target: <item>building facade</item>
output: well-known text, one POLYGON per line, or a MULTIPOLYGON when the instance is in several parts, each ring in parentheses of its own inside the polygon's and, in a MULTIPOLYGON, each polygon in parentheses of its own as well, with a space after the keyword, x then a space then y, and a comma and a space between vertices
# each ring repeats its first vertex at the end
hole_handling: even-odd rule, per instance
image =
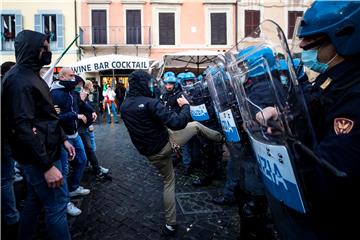
MULTIPOLYGON (((312 0, 185 0, 81 0, 79 31, 81 36, 79 46, 82 59, 97 56, 117 54, 149 58, 150 62, 154 60, 160 60, 164 54, 192 50, 208 50, 220 52, 226 51, 236 44, 239 40, 248 35, 265 19, 272 19, 282 27, 290 42, 294 30, 296 17, 301 15, 310 4, 312 0)), ((108 80, 113 78, 117 81, 123 81, 132 69, 114 69, 116 70, 86 73, 93 80, 101 81, 104 79, 108 80)))
POLYGON ((3 0, 1 10, 1 62, 15 60, 13 43, 17 33, 23 29, 31 29, 51 35, 51 48, 53 52, 53 62, 72 41, 76 35, 80 35, 78 40, 64 57, 58 66, 71 66, 80 60, 90 60, 95 61, 99 57, 108 63, 103 62, 102 66, 110 67, 97 70, 84 67, 90 71, 78 73, 89 79, 99 82, 123 82, 126 86, 128 74, 134 70, 132 66, 146 58, 149 62, 139 65, 149 67, 152 61, 160 60, 164 54, 192 50, 209 50, 219 52, 227 51, 240 40, 251 33, 264 19, 271 19, 281 25, 290 42, 294 31, 296 17, 302 15, 313 0, 145 0, 37 0, 33 1, 15 0, 3 0), (111 62, 114 55, 118 55, 116 64, 111 62), (125 56, 128 62, 123 63, 120 56, 125 56), (134 64, 126 64, 130 61, 134 64))
MULTIPOLYGON (((50 36, 50 46, 53 54, 52 61, 56 60, 66 48, 72 42, 76 35, 75 21, 76 17, 76 8, 73 0, 64 0, 60 1, 54 0, 38 0, 34 1, 14 0, 2 0, 0 12, 1 22, 1 40, 0 47, 1 63, 7 61, 15 61, 14 42, 17 33, 24 29, 34 30, 51 35, 50 36)), ((75 43, 68 51, 59 64, 60 67, 77 61, 77 53, 78 49, 75 43)))

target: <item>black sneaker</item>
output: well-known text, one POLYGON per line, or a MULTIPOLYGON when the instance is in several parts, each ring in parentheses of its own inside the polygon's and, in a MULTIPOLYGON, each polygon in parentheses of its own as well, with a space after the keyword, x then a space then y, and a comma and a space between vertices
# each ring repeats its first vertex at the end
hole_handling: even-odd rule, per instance
POLYGON ((110 174, 101 172, 100 173, 96 175, 96 179, 99 180, 107 180, 112 181, 112 178, 110 174))
POLYGON ((171 225, 165 224, 162 228, 163 235, 167 236, 171 236, 175 235, 176 231, 176 225, 171 225))

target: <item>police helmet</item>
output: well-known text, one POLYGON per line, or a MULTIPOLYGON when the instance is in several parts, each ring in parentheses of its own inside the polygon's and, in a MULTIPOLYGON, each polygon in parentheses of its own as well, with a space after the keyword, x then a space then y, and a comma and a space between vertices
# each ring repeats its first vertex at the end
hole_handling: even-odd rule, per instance
POLYGON ((186 73, 184 72, 182 72, 178 74, 177 77, 180 82, 184 80, 186 73))
POLYGON ((200 73, 197 77, 198 82, 199 81, 202 81, 203 79, 203 75, 201 74, 200 73))
POLYGON ((249 74, 250 77, 256 77, 265 74, 265 69, 264 67, 260 67, 264 59, 266 60, 268 65, 269 65, 270 70, 274 70, 276 68, 276 64, 274 52, 272 51, 270 47, 264 46, 250 46, 246 48, 245 48, 239 52, 236 56, 236 59, 240 59, 245 62, 246 62, 249 69, 250 69, 249 74))
POLYGON ((195 74, 191 72, 186 72, 184 76, 184 81, 195 81, 195 74))
MULTIPOLYGON (((293 58, 293 62, 295 70, 298 75, 298 78, 300 78, 304 76, 305 74, 304 68, 302 64, 301 63, 300 65, 301 61, 299 58, 295 58, 294 60, 293 58)), ((288 66, 285 60, 286 59, 280 59, 279 62, 278 70, 281 71, 286 71, 288 70, 288 66)))
POLYGON ((165 78, 164 81, 165 85, 167 83, 173 84, 176 84, 177 82, 177 80, 175 76, 169 76, 165 78))
POLYGON ((165 79, 170 76, 171 76, 175 77, 175 73, 171 71, 168 71, 163 74, 163 78, 165 79))
POLYGON ((305 13, 297 34, 299 38, 309 37, 318 35, 325 34, 330 38, 331 42, 335 47, 338 54, 344 56, 348 56, 355 55, 360 53, 360 1, 322 1, 316 0, 305 13))

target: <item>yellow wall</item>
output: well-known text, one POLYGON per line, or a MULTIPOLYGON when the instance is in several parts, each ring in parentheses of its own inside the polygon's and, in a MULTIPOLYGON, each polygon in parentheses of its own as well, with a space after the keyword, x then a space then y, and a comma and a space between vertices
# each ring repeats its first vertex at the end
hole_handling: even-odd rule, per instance
MULTIPOLYGON (((44 11, 53 10, 59 11, 64 17, 64 26, 65 48, 70 44, 75 37, 75 25, 74 4, 73 0, 9 0, 1 0, 1 10, 16 10, 20 11, 23 18, 23 29, 34 30, 34 16, 40 10, 44 11)), ((60 66, 72 63, 77 61, 77 57, 76 52, 77 48, 74 44, 69 50, 62 60, 59 65, 60 66)), ((9 52, 5 53, 0 51, 1 56, 0 61, 15 61, 14 53, 9 52)), ((53 51, 53 56, 52 61, 55 61, 59 56, 63 50, 53 51)))

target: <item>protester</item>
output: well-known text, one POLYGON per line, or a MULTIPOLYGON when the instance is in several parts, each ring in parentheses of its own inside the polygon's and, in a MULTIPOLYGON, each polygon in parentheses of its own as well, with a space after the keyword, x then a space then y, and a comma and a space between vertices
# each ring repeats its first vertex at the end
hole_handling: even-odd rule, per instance
POLYGON ((8 138, 14 157, 22 166, 27 184, 27 198, 21 215, 18 239, 32 239, 33 234, 36 227, 38 216, 42 208, 44 209, 45 221, 50 239, 57 239, 62 240, 71 239, 66 216, 66 208, 68 201, 66 181, 63 176, 64 171, 61 160, 62 146, 66 149, 71 160, 75 157, 75 149, 67 140, 66 136, 62 130, 46 82, 40 77, 39 72, 42 67, 51 63, 51 53, 49 49, 49 37, 40 33, 28 30, 24 30, 17 34, 15 41, 15 54, 17 64, 9 71, 4 80, 3 91, 2 113, 6 128, 1 132, 8 138))
MULTIPOLYGON (((9 236, 15 236, 16 238, 17 233, 20 215, 16 207, 16 202, 13 185, 15 180, 16 182, 15 161, 12 155, 10 146, 7 139, 4 134, 2 134, 1 143, 1 205, 2 219, 3 227, 2 232, 7 234, 9 236)), ((1 66, 1 82, 3 83, 4 78, 6 73, 15 65, 15 62, 4 62, 1 66)), ((2 129, 6 129, 6 126, 2 125, 2 129)), ((2 124, 6 122, 3 119, 2 118, 2 124)))
POLYGON ((181 110, 179 114, 168 110, 158 99, 154 98, 153 80, 150 74, 138 69, 129 75, 129 92, 121 108, 122 117, 129 132, 131 140, 139 152, 146 157, 159 171, 163 175, 164 187, 164 202, 166 223, 163 228, 164 235, 171 235, 175 234, 176 228, 176 213, 175 190, 175 176, 172 163, 170 156, 173 150, 177 149, 195 135, 199 134, 214 141, 224 141, 221 134, 206 127, 197 122, 192 122, 188 124, 190 118, 189 103, 183 96, 177 100, 181 110))
MULTIPOLYGON (((69 188, 69 193, 70 197, 89 195, 90 190, 85 188, 80 185, 85 167, 87 163, 87 159, 83 143, 78 133, 78 127, 81 120, 84 124, 88 121, 85 115, 79 113, 78 96, 74 91, 75 88, 78 83, 75 78, 75 75, 72 69, 63 67, 59 74, 59 81, 54 82, 51 87, 51 93, 60 121, 61 126, 64 130, 69 140, 74 146, 76 150, 75 164, 73 173, 71 179, 71 184, 69 188)), ((79 215, 82 212, 71 202, 69 202, 67 211, 70 215, 75 216, 79 215)), ((67 166, 66 176, 68 173, 67 159, 63 159, 63 164, 67 166)))

